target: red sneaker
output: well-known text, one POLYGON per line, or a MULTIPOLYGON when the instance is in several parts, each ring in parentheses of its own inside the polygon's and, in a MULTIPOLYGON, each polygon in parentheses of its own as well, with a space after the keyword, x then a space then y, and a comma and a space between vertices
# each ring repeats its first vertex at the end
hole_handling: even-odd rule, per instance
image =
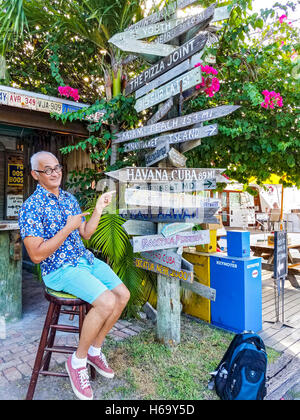
POLYGON ((107 378, 113 378, 114 376, 114 372, 109 366, 106 359, 105 355, 101 351, 99 356, 92 356, 88 354, 87 357, 87 363, 88 363, 95 368, 98 373, 107 378))
POLYGON ((67 372, 69 376, 72 388, 76 396, 81 400, 93 400, 93 392, 90 385, 88 373, 86 367, 75 369, 72 367, 71 360, 72 356, 70 356, 65 364, 67 372))

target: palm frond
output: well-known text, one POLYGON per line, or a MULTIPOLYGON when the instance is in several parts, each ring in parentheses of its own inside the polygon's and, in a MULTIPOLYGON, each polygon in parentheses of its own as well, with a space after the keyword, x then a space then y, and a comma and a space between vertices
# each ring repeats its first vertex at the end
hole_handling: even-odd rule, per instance
POLYGON ((107 258, 111 261, 117 262, 124 257, 129 240, 128 236, 122 227, 124 220, 119 216, 115 214, 104 214, 101 218, 98 227, 96 231, 92 237, 89 242, 91 247, 97 250, 101 250, 105 258, 107 258))
POLYGON ((144 287, 145 279, 147 276, 147 272, 141 269, 136 267, 133 261, 134 257, 132 247, 129 241, 127 241, 125 253, 122 259, 112 264, 112 268, 117 275, 118 275, 130 292, 130 299, 127 306, 123 312, 123 316, 129 318, 136 317, 138 312, 140 308, 147 300, 145 296, 145 291, 144 287))
POLYGON ((0 35, 2 47, 2 51, 3 53, 9 44, 18 39, 23 37, 25 28, 28 29, 28 25, 27 18, 24 11, 24 7, 23 0, 5 0, 0 3, 0 35))

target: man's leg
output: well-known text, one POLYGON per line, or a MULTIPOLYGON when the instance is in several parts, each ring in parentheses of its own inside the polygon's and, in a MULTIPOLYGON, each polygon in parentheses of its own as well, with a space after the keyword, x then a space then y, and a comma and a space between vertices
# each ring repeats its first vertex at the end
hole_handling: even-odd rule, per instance
POLYGON ((106 290, 92 303, 92 307, 89 311, 84 320, 84 321, 78 346, 76 353, 76 356, 80 359, 86 358, 88 351, 89 347, 94 343, 99 334, 99 332, 107 321, 112 315, 115 309, 116 301, 115 294, 108 290, 106 290))
POLYGON ((130 294, 128 290, 124 284, 120 284, 110 291, 112 292, 115 298, 115 304, 112 313, 108 316, 106 320, 103 324, 98 334, 92 344, 94 347, 98 348, 102 346, 105 337, 117 321, 122 313, 130 298, 130 294))

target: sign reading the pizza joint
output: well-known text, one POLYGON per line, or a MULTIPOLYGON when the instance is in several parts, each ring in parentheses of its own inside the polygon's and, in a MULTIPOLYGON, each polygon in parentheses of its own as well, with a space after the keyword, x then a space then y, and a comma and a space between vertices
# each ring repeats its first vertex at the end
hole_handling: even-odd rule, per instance
POLYGON ((23 164, 8 164, 8 178, 7 185, 10 186, 23 186, 23 164))

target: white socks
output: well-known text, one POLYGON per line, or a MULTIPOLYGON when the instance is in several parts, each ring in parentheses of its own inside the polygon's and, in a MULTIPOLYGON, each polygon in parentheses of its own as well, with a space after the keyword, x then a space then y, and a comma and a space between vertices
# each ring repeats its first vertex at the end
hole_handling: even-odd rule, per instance
MULTIPOLYGON (((87 358, 79 358, 76 356, 76 352, 74 352, 72 356, 71 362, 73 369, 77 369, 79 368, 86 367, 87 362, 87 358)), ((95 348, 97 347, 90 346, 88 353, 91 356, 100 356, 101 351, 101 347, 99 348, 95 348)))
POLYGON ((76 356, 76 352, 74 352, 72 356, 71 362, 73 370, 74 369, 82 368, 84 367, 85 369, 87 362, 87 358, 79 358, 76 356))
POLYGON ((101 351, 101 347, 97 348, 92 346, 91 345, 88 351, 88 354, 93 357, 96 356, 100 356, 101 351))

